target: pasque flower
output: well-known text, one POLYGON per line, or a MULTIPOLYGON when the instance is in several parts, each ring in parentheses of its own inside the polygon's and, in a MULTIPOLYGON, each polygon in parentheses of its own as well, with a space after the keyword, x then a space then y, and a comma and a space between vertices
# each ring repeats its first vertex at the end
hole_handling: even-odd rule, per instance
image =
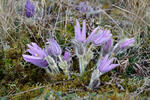
POLYGON ((49 39, 47 43, 49 44, 49 46, 47 50, 48 54, 52 56, 57 56, 61 55, 62 51, 61 48, 57 42, 54 38, 50 38, 52 39, 49 39))
POLYGON ((119 44, 119 48, 125 48, 132 45, 134 42, 134 38, 129 38, 131 39, 127 39, 123 41, 119 44))
POLYGON ((86 38, 86 24, 85 19, 83 22, 82 29, 81 31, 80 25, 78 20, 76 20, 75 33, 75 40, 73 41, 76 47, 76 50, 77 54, 82 55, 84 55, 86 47, 86 45, 90 42, 91 42, 94 35, 98 29, 98 27, 93 30, 90 35, 86 38))
POLYGON ((32 45, 28 44, 27 45, 29 49, 27 51, 32 55, 23 55, 24 60, 33 64, 42 68, 44 68, 48 66, 48 64, 46 60, 45 59, 45 58, 47 55, 44 49, 41 49, 36 43, 32 43, 32 45))
POLYGON ((75 39, 79 42, 88 44, 86 43, 89 43, 91 41, 94 35, 98 29, 98 27, 93 30, 90 35, 86 38, 86 23, 84 19, 83 22, 82 29, 81 31, 80 25, 78 20, 76 20, 75 33, 75 39))
POLYGON ((109 38, 110 40, 112 35, 110 31, 111 30, 104 29, 102 29, 98 31, 97 34, 94 35, 92 39, 92 43, 96 46, 99 46, 103 44, 109 40, 109 38))
POLYGON ((116 55, 123 52, 127 49, 132 46, 135 41, 134 38, 130 38, 130 39, 119 40, 121 41, 117 43, 114 47, 112 51, 112 53, 116 54, 116 55))
POLYGON ((30 0, 27 0, 25 6, 25 13, 28 18, 32 17, 34 15, 35 11, 35 7, 31 2, 30 0))
POLYGON ((120 65, 118 64, 112 64, 112 63, 114 60, 114 58, 110 59, 111 60, 108 59, 109 55, 106 55, 103 60, 100 60, 98 64, 98 68, 101 73, 105 73, 113 69, 118 66, 120 65))
POLYGON ((73 41, 75 45, 75 47, 76 53, 79 59, 80 72, 81 76, 82 74, 85 70, 85 64, 83 63, 85 63, 84 59, 86 51, 87 44, 92 41, 92 39, 94 35, 98 29, 98 27, 94 29, 90 35, 86 38, 86 23, 84 19, 83 22, 82 29, 81 31, 80 25, 78 20, 76 20, 75 33, 75 40, 73 41))
POLYGON ((75 8, 78 10, 83 13, 85 13, 91 9, 91 7, 88 3, 87 1, 85 2, 80 2, 80 4, 75 8))
POLYGON ((90 89, 98 88, 100 84, 100 78, 99 77, 105 73, 112 70, 113 69, 118 66, 120 65, 118 64, 112 64, 114 60, 114 58, 110 59, 111 60, 108 59, 109 57, 108 53, 104 58, 104 59, 99 61, 97 68, 97 69, 94 70, 92 74, 89 86, 90 89))

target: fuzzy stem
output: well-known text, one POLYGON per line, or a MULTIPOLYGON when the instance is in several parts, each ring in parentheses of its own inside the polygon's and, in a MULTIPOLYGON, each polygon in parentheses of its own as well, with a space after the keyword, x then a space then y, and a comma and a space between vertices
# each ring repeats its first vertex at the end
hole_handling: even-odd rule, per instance
POLYGON ((71 75, 69 71, 70 65, 69 61, 67 64, 67 69, 68 73, 67 71, 68 77, 68 79, 71 79, 71 75))
POLYGON ((85 70, 84 63, 84 56, 82 55, 80 55, 79 58, 80 72, 81 76, 85 70))
POLYGON ((61 56, 58 56, 58 57, 61 63, 62 62, 64 61, 62 59, 61 56))
POLYGON ((60 72, 57 65, 55 63, 53 66, 56 73, 59 74, 60 74, 60 72))
POLYGON ((47 57, 46 58, 46 59, 49 65, 48 67, 51 69, 53 74, 54 74, 54 71, 57 75, 58 74, 60 73, 57 65, 54 60, 54 59, 49 56, 47 57))
POLYGON ((89 86, 89 90, 90 89, 98 88, 100 84, 100 78, 99 77, 104 73, 102 73, 97 69, 93 71, 92 74, 90 82, 88 88, 89 86))
MULTIPOLYGON (((51 69, 52 73, 53 75, 54 73, 54 72, 53 68, 49 67, 51 66, 51 64, 47 56, 45 59, 46 59, 48 63, 48 67, 51 69)), ((48 68, 44 69, 46 70, 47 73, 49 69, 48 68)))
POLYGON ((46 69, 45 67, 45 71, 49 74, 52 74, 49 69, 48 67, 46 69))

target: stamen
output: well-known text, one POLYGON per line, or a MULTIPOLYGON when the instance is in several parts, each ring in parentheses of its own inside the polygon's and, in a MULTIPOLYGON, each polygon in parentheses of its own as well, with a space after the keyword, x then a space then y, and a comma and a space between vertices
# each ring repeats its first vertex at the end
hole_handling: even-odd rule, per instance
POLYGON ((37 57, 40 55, 36 54, 34 55, 37 57))

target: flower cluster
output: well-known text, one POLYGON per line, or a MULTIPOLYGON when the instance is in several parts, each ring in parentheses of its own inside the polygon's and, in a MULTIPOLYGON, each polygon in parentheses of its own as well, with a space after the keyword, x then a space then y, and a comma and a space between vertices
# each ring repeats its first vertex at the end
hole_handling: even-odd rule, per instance
POLYGON ((27 0, 25 6, 25 13, 28 18, 29 18, 33 16, 35 12, 35 8, 33 4, 32 4, 30 0, 27 0))
MULTIPOLYGON (((117 43, 114 46, 113 42, 113 38, 110 30, 106 29, 99 29, 99 27, 95 28, 89 35, 90 36, 86 37, 87 33, 86 32, 86 22, 87 21, 83 20, 82 30, 78 20, 76 20, 75 31, 75 37, 72 41, 74 45, 75 51, 75 53, 79 60, 79 64, 80 76, 84 73, 88 64, 93 57, 94 55, 93 49, 100 46, 101 48, 100 52, 98 62, 95 69, 92 73, 91 79, 90 81, 89 88, 92 89, 96 88, 100 85, 100 81, 99 77, 105 73, 110 71, 118 66, 120 65, 112 63, 118 58, 116 58, 112 56, 116 55, 122 51, 123 51, 132 46, 134 42, 134 38, 121 40, 117 43)), ((29 44, 27 45, 29 49, 27 49, 27 53, 28 52, 32 55, 23 55, 24 60, 42 68, 46 69, 47 72, 54 74, 59 74, 60 72, 60 68, 67 76, 68 74, 68 78, 71 78, 70 72, 69 67, 70 69, 71 53, 67 51, 64 52, 64 56, 63 57, 61 56, 63 52, 60 46, 54 38, 50 38, 49 40, 48 38, 46 45, 44 49, 40 48, 36 43, 32 43, 32 45, 29 44)))
MULTIPOLYGON (((49 39, 45 48, 45 49, 40 48, 36 43, 32 43, 32 45, 28 44, 27 45, 29 49, 27 49, 27 53, 28 52, 32 55, 23 55, 24 60, 42 68, 46 69, 47 72, 51 74, 51 73, 54 74, 59 74, 60 72, 59 67, 63 70, 66 75, 66 71, 68 76, 69 70, 68 72, 69 68, 69 65, 68 67, 67 62, 69 62, 70 53, 68 51, 68 53, 64 55, 64 59, 62 59, 61 55, 62 51, 61 48, 57 42, 54 38, 50 38, 52 39, 49 39), (62 66, 58 66, 59 62, 60 63, 63 63, 63 68, 62 66), (56 58, 58 57, 61 60, 58 62, 56 58)), ((68 77, 70 77, 69 75, 68 77)))
POLYGON ((76 20, 75 33, 75 39, 77 42, 75 46, 76 50, 76 54, 79 60, 80 69, 80 73, 81 75, 84 73, 86 66, 92 58, 93 56, 92 47, 94 47, 101 46, 102 50, 100 53, 100 56, 97 65, 96 69, 93 71, 91 79, 89 86, 90 90, 91 89, 97 88, 100 84, 100 82, 99 77, 105 73, 112 70, 113 69, 118 66, 120 65, 118 64, 113 64, 113 62, 115 59, 116 58, 111 58, 114 54, 116 55, 122 51, 127 49, 128 47, 132 46, 134 42, 134 38, 129 39, 121 40, 113 46, 113 40, 112 35, 110 31, 111 30, 105 29, 101 29, 95 28, 87 38, 86 40, 86 25, 85 21, 83 21, 82 30, 80 29, 80 25, 78 20, 76 20), (90 43, 91 42, 92 43, 88 49, 88 46, 90 43), (105 57, 104 58, 104 59, 101 58, 105 57))
POLYGON ((111 39, 112 34, 111 34, 109 30, 105 29, 102 29, 98 31, 98 27, 93 30, 90 35, 86 38, 86 24, 85 20, 83 21, 82 30, 80 29, 80 25, 78 20, 76 20, 75 33, 75 41, 76 41, 78 42, 74 42, 76 50, 76 55, 77 55, 79 59, 80 69, 80 71, 81 75, 84 71, 86 66, 92 58, 93 56, 93 54, 90 49, 88 50, 86 50, 88 45, 88 43, 89 45, 91 41, 93 45, 96 46, 100 46, 104 44, 104 43, 110 39, 111 39))

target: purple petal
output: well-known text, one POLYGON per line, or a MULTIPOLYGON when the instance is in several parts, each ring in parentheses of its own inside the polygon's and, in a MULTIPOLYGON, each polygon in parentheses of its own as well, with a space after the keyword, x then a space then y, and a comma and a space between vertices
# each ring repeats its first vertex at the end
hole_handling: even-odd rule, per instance
POLYGON ((101 39, 104 34, 103 34, 105 30, 101 30, 103 29, 99 30, 95 36, 94 37, 95 42, 97 39, 101 39))
POLYGON ((124 48, 128 46, 129 46, 134 43, 134 38, 130 38, 132 39, 129 39, 125 41, 119 45, 120 48, 124 48))
POLYGON ((32 42, 32 46, 35 48, 38 48, 36 49, 42 50, 36 43, 32 42))
POLYGON ((111 37, 112 36, 107 36, 109 37, 104 37, 99 40, 93 42, 93 43, 95 46, 99 46, 103 44, 108 41, 111 37))
POLYGON ((111 38, 112 34, 110 34, 110 31, 105 29, 106 30, 101 30, 95 35, 93 39, 93 43, 95 46, 99 46, 106 42, 107 41, 111 38))
POLYGON ((56 56, 61 55, 62 51, 61 48, 57 42, 54 38, 50 39, 48 41, 49 44, 48 53, 50 55, 56 56))
POLYGON ((108 40, 105 44, 104 50, 108 52, 110 48, 111 50, 113 43, 113 42, 112 38, 108 40))
POLYGON ((42 57, 44 54, 46 57, 46 53, 45 50, 40 48, 37 44, 32 42, 33 49, 34 48, 36 48, 37 54, 42 57))
POLYGON ((27 46, 29 49, 33 49, 33 47, 29 44, 27 44, 27 46))
POLYGON ((108 60, 106 64, 105 63, 105 67, 107 67, 113 62, 115 58, 111 58, 113 59, 108 60))
POLYGON ((80 36, 80 34, 77 28, 77 26, 74 27, 75 31, 75 38, 77 41, 80 36))
POLYGON ((33 46, 32 46, 29 44, 27 44, 27 45, 29 49, 27 51, 33 55, 36 56, 42 57, 42 58, 47 55, 46 54, 36 43, 32 43, 33 46))
POLYGON ((86 23, 84 19, 83 23, 82 34, 81 32, 80 25, 78 20, 76 20, 75 33, 75 39, 80 42, 85 42, 86 36, 86 23))
POLYGON ((104 59, 100 61, 101 63, 100 62, 98 69, 99 67, 99 70, 103 69, 104 66, 105 68, 105 63, 107 62, 109 55, 107 54, 104 58, 104 59))
POLYGON ((91 33, 86 40, 86 43, 92 42, 91 41, 93 38, 95 34, 99 27, 98 27, 94 29, 91 33))
POLYGON ((33 16, 35 11, 35 7, 34 6, 30 1, 31 0, 27 0, 26 2, 25 9, 26 16, 29 18, 33 16))
POLYGON ((112 70, 113 69, 118 66, 120 65, 118 64, 112 64, 109 66, 104 69, 103 68, 103 73, 105 73, 112 70))
POLYGON ((36 54, 33 50, 29 49, 27 49, 27 53, 28 52, 33 55, 35 56, 36 54))
POLYGON ((76 20, 75 33, 75 39, 80 41, 81 35, 81 31, 79 22, 76 18, 76 20))
POLYGON ((82 33, 82 40, 83 42, 86 38, 86 24, 85 20, 83 20, 82 33))
POLYGON ((39 53, 37 53, 37 49, 33 47, 29 44, 27 44, 27 45, 29 49, 27 51, 33 55, 35 56, 39 53))
POLYGON ((31 56, 27 55, 23 55, 24 60, 33 64, 42 68, 49 66, 48 65, 47 61, 42 59, 39 57, 31 56))

